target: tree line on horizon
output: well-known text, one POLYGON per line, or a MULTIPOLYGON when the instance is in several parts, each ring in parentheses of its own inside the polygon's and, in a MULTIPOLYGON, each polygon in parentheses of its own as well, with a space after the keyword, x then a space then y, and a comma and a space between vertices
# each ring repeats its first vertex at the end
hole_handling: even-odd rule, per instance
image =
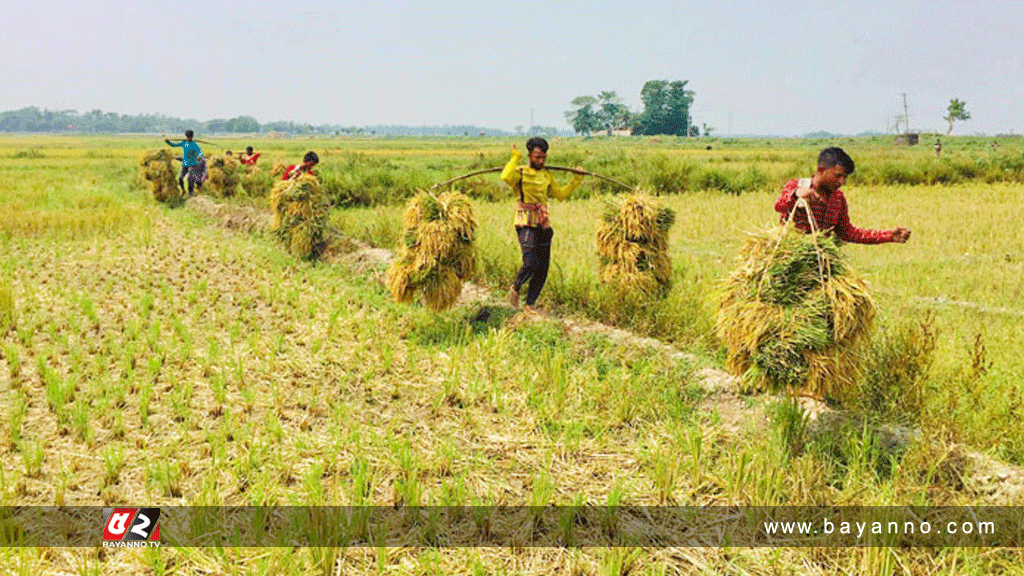
POLYGON ((512 132, 469 125, 419 126, 387 125, 365 126, 316 125, 286 121, 279 121, 261 124, 253 116, 243 115, 228 119, 199 120, 185 119, 158 114, 127 115, 96 110, 80 113, 75 110, 49 110, 31 106, 17 110, 0 112, 0 132, 91 133, 148 133, 175 134, 190 129, 202 134, 221 133, 255 134, 264 133, 279 133, 293 135, 348 135, 355 136, 370 135, 403 136, 552 136, 571 135, 570 131, 554 127, 532 126, 526 129, 519 126, 512 132))

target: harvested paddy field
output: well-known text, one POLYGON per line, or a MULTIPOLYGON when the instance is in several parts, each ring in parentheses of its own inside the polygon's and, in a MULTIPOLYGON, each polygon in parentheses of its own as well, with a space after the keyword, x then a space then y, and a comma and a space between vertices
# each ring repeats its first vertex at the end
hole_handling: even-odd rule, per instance
MULTIPOLYGON (((5 326, 0 359, 1 452, 0 497, 4 506, 621 506, 1020 505, 1024 446, 1020 431, 1019 289, 1022 205, 1012 183, 968 183, 951 186, 853 186, 854 222, 866 226, 909 225, 916 235, 906 246, 845 248, 875 290, 881 318, 858 391, 838 405, 804 404, 816 417, 805 421, 782 397, 739 394, 712 331, 715 289, 731 268, 744 233, 770 221, 774 184, 736 196, 705 189, 661 196, 678 215, 668 243, 674 267, 671 293, 645 311, 618 309, 601 293, 596 243, 600 196, 555 205, 556 247, 545 316, 526 317, 502 301, 519 256, 512 236, 510 200, 491 202, 485 189, 477 199, 479 266, 469 298, 443 313, 393 301, 383 282, 387 251, 397 246, 402 204, 333 209, 325 257, 311 263, 294 258, 266 227, 270 212, 263 198, 193 199, 177 210, 158 205, 136 175, 139 142, 62 139, 33 142, 42 157, 13 159, 27 141, 0 138, 0 178, 12 184, 0 207, 0 300, 5 326), (958 212, 982 219, 964 235, 953 233, 958 212), (114 156, 100 161, 85 154, 102 145, 114 156), (906 356, 906 371, 881 372, 906 356), (969 191, 985 209, 958 202, 969 191)), ((680 574, 1019 573, 1022 557, 1013 548, 530 547, 528 537, 522 546, 448 548, 427 539, 392 547, 176 548, 133 550, 16 547, 0 549, 1 573, 250 574, 680 574)), ((323 147, 325 189, 347 168, 357 177, 362 158, 397 156, 411 173, 429 172, 433 149, 370 141, 294 143, 268 152, 269 161, 291 159, 304 147, 323 147)), ((813 148, 782 151, 729 151, 742 166, 782 175, 813 148)), ((639 145, 615 153, 661 163, 686 154, 724 171, 729 163, 691 149, 646 151, 639 145)), ((568 155, 612 154, 610 144, 567 143, 568 155)), ((503 142, 485 142, 464 155, 496 154, 503 142)))

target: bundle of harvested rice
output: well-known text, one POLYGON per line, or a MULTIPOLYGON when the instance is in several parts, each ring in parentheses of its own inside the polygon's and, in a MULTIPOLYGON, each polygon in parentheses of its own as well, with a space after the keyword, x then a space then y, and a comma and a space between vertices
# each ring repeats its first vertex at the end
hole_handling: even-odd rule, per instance
POLYGON ((184 195, 177 182, 177 174, 174 163, 174 156, 169 149, 163 149, 149 150, 143 154, 140 160, 141 174, 150 184, 153 195, 157 201, 171 205, 180 205, 184 200, 184 195))
POLYGON ((740 251, 737 268, 726 282, 717 315, 717 333, 728 349, 728 368, 741 379, 748 390, 766 389, 775 392, 805 393, 820 397, 833 396, 854 384, 858 374, 858 354, 860 346, 867 339, 875 313, 875 307, 866 283, 850 270, 834 238, 819 233, 805 234, 787 226, 780 226, 752 235, 740 251))
POLYGON ((269 173, 253 165, 243 167, 242 173, 240 179, 242 187, 249 196, 254 197, 266 197, 278 179, 269 173))
POLYGON ((273 216, 271 226, 279 238, 287 247, 290 253, 299 258, 308 260, 317 258, 323 251, 326 246, 324 231, 326 226, 329 208, 329 204, 318 179, 314 176, 307 173, 286 181, 280 181, 272 187, 269 197, 269 201, 273 216))
POLYGON ((597 242, 600 259, 600 280, 616 287, 621 297, 633 298, 638 297, 665 296, 671 287, 671 262, 667 253, 668 243, 668 232, 675 220, 675 212, 669 208, 660 206, 653 197, 640 193, 615 197, 607 201, 602 217, 603 223, 597 234, 597 242))
POLYGON ((451 307, 461 294, 463 282, 475 272, 476 262, 474 243, 476 224, 470 200, 465 195, 453 191, 437 195, 421 190, 410 202, 404 216, 403 247, 387 272, 386 283, 394 298, 400 302, 410 302, 418 291, 425 305, 433 310, 440 311, 451 307))
POLYGON ((283 162, 276 162, 271 169, 271 174, 274 178, 278 179, 282 178, 287 171, 289 165, 283 162))
POLYGON ((230 197, 235 195, 239 179, 238 171, 239 169, 239 164, 235 159, 223 156, 216 156, 208 160, 208 179, 205 186, 214 193, 218 194, 222 197, 230 197))

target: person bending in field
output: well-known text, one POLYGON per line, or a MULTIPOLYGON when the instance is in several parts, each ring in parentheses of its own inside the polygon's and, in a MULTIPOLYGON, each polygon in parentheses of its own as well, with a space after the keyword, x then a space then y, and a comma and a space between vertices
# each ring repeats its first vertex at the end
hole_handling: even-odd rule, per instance
POLYGON ((202 184, 206 179, 206 164, 202 151, 197 143, 193 140, 194 132, 186 129, 184 141, 175 142, 165 139, 165 143, 170 146, 183 148, 183 156, 178 158, 182 163, 182 169, 178 179, 179 187, 185 193, 184 180, 188 176, 188 195, 194 195, 194 187, 202 188, 202 184))
POLYGON ((500 179, 511 187, 518 200, 515 213, 514 224, 522 254, 522 265, 509 292, 510 305, 518 309, 522 285, 529 282, 525 303, 525 311, 532 312, 548 275, 553 234, 548 215, 547 201, 550 196, 564 200, 579 186, 583 179, 582 168, 578 166, 571 182, 563 187, 558 185, 549 171, 545 169, 546 155, 550 145, 543 138, 533 137, 526 142, 529 162, 528 166, 518 166, 522 156, 516 145, 512 144, 512 156, 501 173, 500 179))
MULTIPOLYGON (((775 204, 775 209, 780 215, 780 222, 785 223, 799 198, 806 200, 810 207, 817 229, 822 230, 831 229, 837 238, 845 242, 864 244, 876 244, 892 242, 904 243, 909 239, 911 231, 903 226, 885 230, 860 229, 852 225, 849 219, 847 201, 840 188, 855 168, 852 158, 839 147, 831 147, 823 150, 818 158, 817 170, 811 178, 793 179, 785 184, 775 204)), ((798 209, 793 215, 793 223, 801 231, 810 232, 811 228, 805 211, 798 209)))
POLYGON ((253 146, 247 146, 245 153, 239 155, 239 159, 242 164, 250 166, 255 166, 258 159, 261 153, 253 153, 253 146))
POLYGON ((289 166, 283 175, 282 180, 288 180, 292 178, 296 178, 303 173, 311 173, 312 168, 320 162, 318 156, 315 152, 311 151, 306 153, 301 164, 289 166))

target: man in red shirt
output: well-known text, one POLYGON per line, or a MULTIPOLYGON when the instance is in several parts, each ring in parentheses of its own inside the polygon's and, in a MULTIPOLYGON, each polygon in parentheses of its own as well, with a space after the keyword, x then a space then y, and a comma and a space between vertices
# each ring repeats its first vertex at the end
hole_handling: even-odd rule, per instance
POLYGON ((303 173, 309 173, 314 166, 320 162, 318 156, 315 152, 311 151, 305 154, 302 164, 289 166, 282 178, 282 180, 289 180, 290 178, 297 177, 303 173))
MULTIPOLYGON (((911 231, 903 226, 888 230, 874 230, 857 228, 850 223, 847 202, 840 188, 855 168, 852 158, 839 147, 825 148, 819 155, 817 169, 811 178, 789 180, 775 203, 775 210, 780 213, 780 221, 785 222, 799 198, 804 199, 809 205, 818 230, 832 229, 836 237, 845 242, 865 244, 876 244, 892 242, 904 243, 909 239, 911 231)), ((805 232, 811 232, 805 210, 797 209, 793 217, 794 226, 805 232)))
POLYGON ((239 157, 240 162, 244 165, 248 165, 252 166, 256 165, 256 163, 261 153, 253 153, 253 146, 246 146, 246 152, 239 157))

